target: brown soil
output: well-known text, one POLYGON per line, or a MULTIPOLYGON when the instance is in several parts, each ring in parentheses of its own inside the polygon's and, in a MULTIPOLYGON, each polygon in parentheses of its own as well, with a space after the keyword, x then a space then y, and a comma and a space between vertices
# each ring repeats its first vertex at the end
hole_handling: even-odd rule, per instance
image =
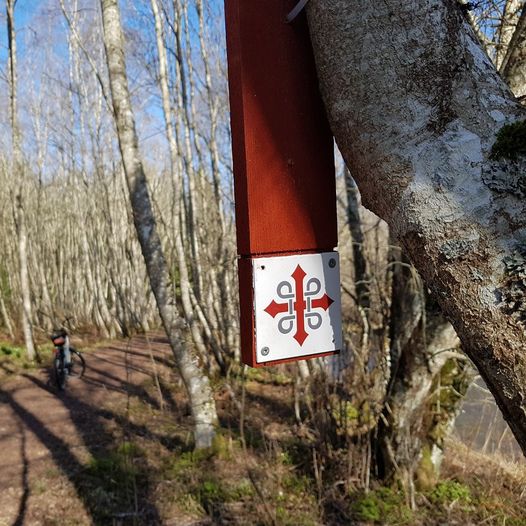
MULTIPOLYGON (((165 339, 157 335, 110 343, 84 353, 88 365, 83 379, 71 379, 65 392, 57 392, 46 369, 12 371, 17 362, 0 362, 0 525, 104 525, 165 526, 246 525, 313 526, 352 523, 358 498, 362 499, 363 512, 369 512, 374 499, 387 498, 381 492, 361 497, 341 491, 340 477, 331 472, 324 475, 324 494, 313 479, 311 438, 306 427, 295 424, 293 383, 283 371, 246 370, 245 390, 237 393, 233 404, 225 380, 213 380, 221 428, 218 442, 211 456, 191 454, 191 420, 181 385, 174 371, 171 354, 165 339), (243 400, 242 419, 236 407, 243 400)), ((395 513, 392 509, 405 504, 403 495, 395 502, 376 505, 389 508, 395 524, 507 524, 515 526, 524 525, 526 473, 518 464, 477 453, 455 440, 447 447, 444 468, 445 486, 436 494, 418 495, 419 510, 413 514, 407 508, 395 513), (472 496, 463 503, 448 497, 448 481, 458 481, 472 496)))
MULTIPOLYGON (((145 389, 144 384, 156 385, 154 371, 168 366, 171 358, 168 346, 160 339, 138 337, 129 342, 115 343, 84 354, 87 364, 84 378, 71 378, 64 392, 58 392, 50 379, 50 372, 44 369, 23 372, 0 383, 0 525, 93 524, 93 501, 85 498, 85 477, 82 477, 93 458, 98 458, 115 445, 116 438, 125 431, 123 424, 132 399, 138 395, 155 407, 161 403, 161 395, 156 399, 145 389)), ((153 524, 159 522, 155 509, 135 506, 136 512, 153 524)), ((129 522, 123 516, 121 522, 129 522)))

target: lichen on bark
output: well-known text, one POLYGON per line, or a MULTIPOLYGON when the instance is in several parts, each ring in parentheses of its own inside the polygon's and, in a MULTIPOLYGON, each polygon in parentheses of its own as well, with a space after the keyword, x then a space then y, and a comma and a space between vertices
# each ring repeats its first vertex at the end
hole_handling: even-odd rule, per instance
POLYGON ((501 290, 501 303, 505 312, 515 318, 524 325, 526 325, 526 245, 522 245, 517 248, 516 253, 503 259, 506 268, 507 278, 505 285, 501 290))
POLYGON ((524 325, 504 311, 500 302, 508 275, 503 259, 516 253, 515 246, 526 242, 525 155, 516 159, 489 159, 498 132, 504 125, 526 120, 526 113, 497 72, 469 24, 459 16, 456 0, 422 0, 418 2, 350 2, 343 0, 310 0, 307 12, 321 90, 332 129, 341 152, 359 187, 365 206, 387 221, 393 233, 400 241, 462 341, 462 347, 472 360, 491 391, 526 455, 526 414, 524 410, 526 395, 526 365, 524 325), (475 251, 466 250, 458 240, 480 239, 475 251), (443 92, 444 86, 451 78, 453 89, 443 92), (437 99, 438 90, 448 96, 446 100, 437 99))

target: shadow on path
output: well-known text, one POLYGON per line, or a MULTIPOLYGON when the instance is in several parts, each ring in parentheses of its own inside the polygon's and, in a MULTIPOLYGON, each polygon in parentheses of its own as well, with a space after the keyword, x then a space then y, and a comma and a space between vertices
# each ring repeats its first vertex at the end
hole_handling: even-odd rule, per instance
POLYGON ((19 420, 17 423, 22 438, 21 439, 20 448, 23 465, 21 477, 22 481, 23 493, 19 505, 18 513, 13 526, 23 526, 27 507, 27 503, 29 496, 28 469, 28 461, 26 447, 26 442, 27 442, 25 429, 19 420))
MULTIPOLYGON (((173 449, 184 446, 179 439, 155 433, 146 427, 132 423, 124 416, 102 407, 102 403, 113 389, 119 391, 112 396, 135 396, 155 408, 159 408, 159 402, 150 396, 144 388, 130 382, 127 359, 123 354, 123 363, 116 363, 110 371, 88 369, 92 385, 79 381, 64 393, 56 393, 45 380, 27 373, 10 388, 8 384, 0 386, 0 401, 8 406, 17 420, 17 429, 13 428, 8 438, 18 441, 22 463, 19 473, 22 492, 13 526, 21 526, 31 519, 28 509, 30 494, 29 477, 32 457, 39 454, 30 449, 41 444, 46 448, 55 464, 72 484, 93 524, 127 524, 154 525, 161 524, 159 513, 153 504, 151 482, 148 478, 147 471, 141 464, 141 452, 133 443, 133 437, 143 437, 161 442, 166 448, 173 449), (91 455, 88 462, 73 452, 79 443, 91 455), (115 437, 109 429, 113 427, 118 430, 115 437), (108 384, 113 384, 108 392, 108 384)), ((147 377, 152 375, 150 371, 135 364, 132 369, 147 377)), ((168 405, 172 406, 173 401, 168 400, 168 405)))

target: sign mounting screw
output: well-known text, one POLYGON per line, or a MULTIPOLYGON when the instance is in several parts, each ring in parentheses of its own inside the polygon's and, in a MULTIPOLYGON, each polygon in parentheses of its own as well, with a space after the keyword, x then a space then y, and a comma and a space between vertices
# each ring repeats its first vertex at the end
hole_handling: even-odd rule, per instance
POLYGON ((261 354, 264 356, 268 356, 270 351, 269 347, 263 347, 261 350, 261 354))
POLYGON ((334 258, 330 258, 332 259, 329 259, 329 263, 328 263, 330 268, 335 268, 336 266, 336 260, 334 258))

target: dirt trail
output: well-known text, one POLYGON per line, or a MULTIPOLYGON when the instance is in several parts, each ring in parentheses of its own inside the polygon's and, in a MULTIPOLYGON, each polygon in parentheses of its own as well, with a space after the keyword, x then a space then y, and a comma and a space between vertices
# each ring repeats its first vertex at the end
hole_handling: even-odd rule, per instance
MULTIPOLYGON (((50 524, 43 512, 51 506, 63 508, 63 524, 91 524, 89 504, 82 501, 82 488, 75 486, 76 476, 98 450, 104 450, 114 440, 111 429, 120 425, 121 413, 111 408, 125 407, 131 395, 150 397, 142 385, 153 377, 154 366, 146 338, 138 337, 128 342, 120 342, 84 354, 87 364, 83 379, 71 379, 64 393, 58 393, 49 380, 49 372, 42 370, 29 372, 9 379, 0 384, 0 526, 50 524), (49 479, 57 486, 53 491, 53 499, 49 499, 49 479)), ((157 368, 170 359, 169 346, 160 338, 149 338, 157 368)))

